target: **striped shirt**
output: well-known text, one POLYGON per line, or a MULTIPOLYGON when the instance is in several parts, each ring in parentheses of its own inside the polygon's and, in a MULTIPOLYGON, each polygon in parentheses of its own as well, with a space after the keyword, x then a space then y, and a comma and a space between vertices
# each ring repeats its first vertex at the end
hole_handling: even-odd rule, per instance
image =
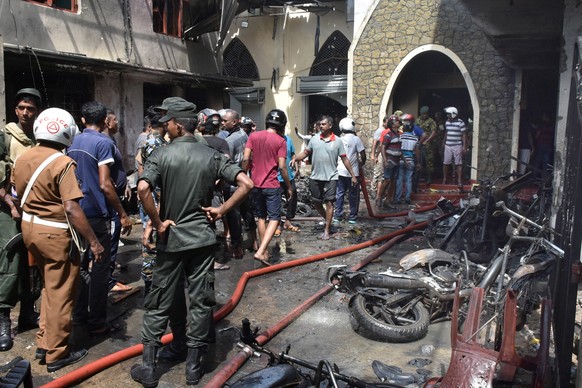
POLYGON ((464 121, 460 119, 455 119, 451 121, 447 120, 445 124, 446 142, 445 144, 448 146, 457 146, 463 144, 462 139, 462 134, 466 131, 466 127, 464 121))
POLYGON ((388 159, 393 161, 395 165, 399 164, 401 153, 401 141, 398 133, 388 129, 385 135, 382 140, 382 143, 385 147, 386 152, 388 159))
POLYGON ((401 150, 403 158, 405 162, 414 162, 414 158, 415 154, 414 152, 419 140, 417 136, 412 132, 405 132, 400 135, 401 145, 401 150))

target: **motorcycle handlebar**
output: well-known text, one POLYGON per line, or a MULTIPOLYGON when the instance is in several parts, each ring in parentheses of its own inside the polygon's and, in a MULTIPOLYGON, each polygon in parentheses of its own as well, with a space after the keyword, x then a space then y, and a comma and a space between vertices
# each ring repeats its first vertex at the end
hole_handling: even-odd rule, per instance
POLYGON ((504 201, 500 201, 496 203, 496 207, 501 207, 505 213, 506 213, 530 225, 539 229, 539 230, 543 230, 544 228, 545 227, 538 224, 524 216, 510 209, 506 206, 504 201))

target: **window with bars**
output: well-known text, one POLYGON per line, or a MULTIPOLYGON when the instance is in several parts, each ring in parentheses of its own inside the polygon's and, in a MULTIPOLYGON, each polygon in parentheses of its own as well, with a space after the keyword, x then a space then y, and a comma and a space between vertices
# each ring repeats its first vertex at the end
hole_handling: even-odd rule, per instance
POLYGON ((152 0, 152 6, 153 28, 154 32, 182 38, 183 31, 182 24, 184 9, 184 0, 152 0))
POLYGON ((28 2, 46 6, 53 8, 71 11, 76 13, 78 9, 78 0, 24 0, 28 2))
POLYGON ((239 38, 234 38, 229 44, 224 51, 223 58, 223 74, 230 76, 244 79, 259 80, 259 74, 257 66, 251 54, 239 38))
POLYGON ((347 75, 348 53, 350 45, 350 41, 339 31, 334 31, 325 42, 319 51, 317 56, 312 65, 310 72, 310 76, 339 75, 347 75))

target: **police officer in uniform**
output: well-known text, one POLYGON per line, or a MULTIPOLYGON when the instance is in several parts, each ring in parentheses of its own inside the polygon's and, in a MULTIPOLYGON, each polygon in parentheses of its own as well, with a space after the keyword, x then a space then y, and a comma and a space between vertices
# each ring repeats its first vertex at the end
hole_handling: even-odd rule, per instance
POLYGON ((40 114, 34 125, 34 133, 39 145, 22 154, 15 163, 13 181, 17 195, 21 199, 22 213, 22 232, 26 247, 33 256, 40 271, 44 286, 41 301, 40 328, 37 334, 37 346, 36 357, 46 361, 48 372, 53 372, 82 359, 88 353, 85 349, 73 351, 69 348, 68 341, 71 330, 71 320, 80 262, 79 247, 83 246, 79 238, 79 234, 86 240, 97 261, 101 261, 104 250, 88 222, 78 202, 83 195, 75 174, 76 164, 71 158, 63 154, 61 150, 70 145, 77 131, 77 127, 73 118, 68 112, 57 108, 50 108, 40 114))
POLYGON ((196 118, 196 113, 186 104, 171 107, 161 121, 167 123, 167 131, 173 140, 168 146, 160 148, 151 155, 145 164, 143 173, 138 183, 138 195, 158 234, 157 250, 158 254, 153 271, 153 286, 145 301, 145 311, 142 331, 143 355, 143 364, 132 367, 131 378, 147 387, 155 387, 159 382, 155 372, 156 364, 156 355, 171 314, 176 293, 183 292, 182 274, 188 279, 189 321, 187 336, 186 384, 196 385, 202 376, 201 357, 209 342, 209 332, 213 318, 212 309, 215 303, 214 294, 214 269, 215 233, 209 224, 220 218, 246 197, 254 185, 249 177, 223 154, 195 140, 193 132, 186 131, 187 121, 196 118), (210 207, 215 181, 222 178, 239 187, 231 197, 218 208, 210 207), (159 215, 156 209, 151 193, 155 187, 162 187, 159 215))
POLYGON ((38 90, 31 88, 20 89, 16 94, 14 106, 18 122, 8 123, 0 134, 0 304, 0 351, 6 351, 12 348, 13 344, 11 333, 11 326, 10 311, 20 298, 20 313, 18 321, 19 332, 38 327, 38 315, 34 309, 34 301, 39 296, 40 288, 36 287, 33 293, 31 289, 26 248, 22 243, 17 243, 20 230, 20 222, 19 203, 11 192, 10 183, 11 167, 15 159, 34 145, 33 124, 41 109, 41 96, 38 90))

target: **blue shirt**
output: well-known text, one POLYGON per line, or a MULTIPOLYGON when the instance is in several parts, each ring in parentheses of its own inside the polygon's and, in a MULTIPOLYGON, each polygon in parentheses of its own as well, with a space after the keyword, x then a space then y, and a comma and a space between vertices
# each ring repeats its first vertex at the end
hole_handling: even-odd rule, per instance
POLYGON ((76 135, 71 146, 68 148, 67 153, 77 164, 77 176, 84 196, 80 201, 80 205, 85 214, 88 218, 102 218, 109 217, 113 214, 113 210, 106 198, 100 187, 99 180, 99 167, 103 165, 113 166, 115 160, 116 146, 112 139, 108 136, 93 129, 86 128, 81 134, 76 135))
MULTIPOLYGON (((295 153, 295 150, 294 145, 292 140, 289 136, 285 135, 286 145, 287 143, 287 149, 286 164, 288 168, 289 181, 293 180, 295 175, 295 171, 291 168, 290 169, 289 165, 292 159, 292 157, 295 153)), ((280 182, 284 182, 283 178, 282 178, 280 170, 279 169, 277 177, 279 181, 280 182)))

